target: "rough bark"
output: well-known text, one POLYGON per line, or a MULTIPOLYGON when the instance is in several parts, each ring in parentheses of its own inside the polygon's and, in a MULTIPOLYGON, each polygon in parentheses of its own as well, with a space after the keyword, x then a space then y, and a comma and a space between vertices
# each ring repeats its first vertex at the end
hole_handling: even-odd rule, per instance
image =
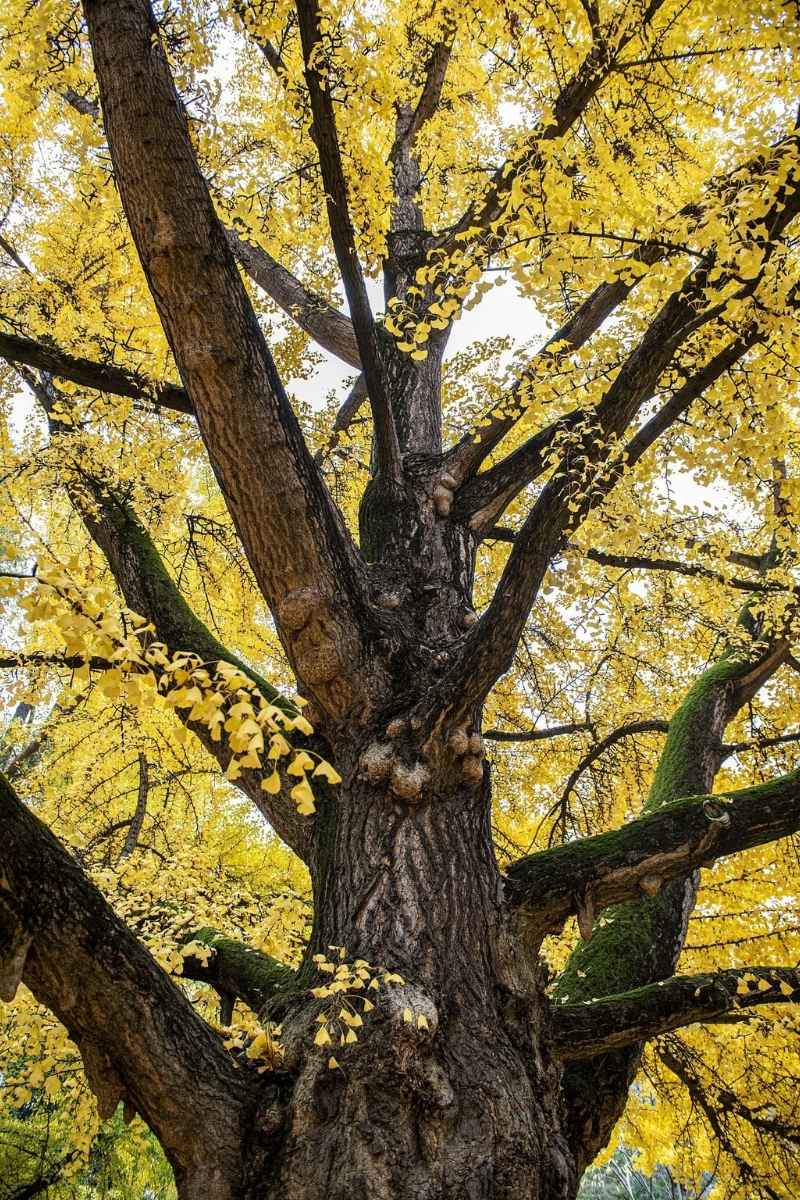
POLYGON ((239 1178, 244 1115, 251 1102, 250 1084, 225 1053, 221 1043, 193 1010, 191 1005, 112 910, 45 826, 18 799, 7 781, 0 775, 0 959, 3 999, 9 1001, 22 981, 62 1022, 81 1051, 89 1082, 98 1099, 101 1116, 109 1117, 123 1099, 155 1130, 173 1164, 182 1195, 213 1200, 230 1200, 239 1178), (205 1132, 210 1111, 215 1112, 215 1138, 209 1141, 205 1132))
POLYGON ((85 8, 107 136, 123 206, 148 284, 222 490, 256 578, 274 613, 290 661, 324 710, 338 717, 372 702, 364 687, 380 677, 377 667, 367 671, 369 624, 356 554, 305 443, 244 288, 192 149, 185 114, 178 99, 150 6, 140 0, 103 4, 87 1, 85 8), (300 622, 293 597, 311 578, 316 582, 300 622))
POLYGON ((312 865, 316 919, 309 954, 336 944, 346 948, 347 958, 390 965, 406 982, 382 992, 361 1044, 338 1051, 343 1070, 327 1069, 328 1046, 314 1056, 303 1052, 314 1026, 315 1008, 304 1004, 282 1019, 290 1065, 296 1055, 302 1061, 290 1105, 290 1129, 278 1161, 274 1194, 293 1200, 360 1198, 374 1200, 410 1200, 414 1197, 469 1197, 499 1200, 553 1200, 573 1196, 576 1183, 572 1152, 563 1137, 558 1072, 547 1037, 547 1007, 537 975, 510 935, 490 839, 488 778, 478 789, 431 790, 410 805, 392 793, 390 780, 373 781, 356 762, 349 765, 347 791, 320 816, 312 865))
POLYGON ((184 388, 171 383, 149 382, 118 366, 71 355, 52 345, 16 335, 0 333, 0 354, 9 364, 22 364, 83 386, 126 397, 145 400, 156 406, 183 413, 193 413, 191 402, 184 388))

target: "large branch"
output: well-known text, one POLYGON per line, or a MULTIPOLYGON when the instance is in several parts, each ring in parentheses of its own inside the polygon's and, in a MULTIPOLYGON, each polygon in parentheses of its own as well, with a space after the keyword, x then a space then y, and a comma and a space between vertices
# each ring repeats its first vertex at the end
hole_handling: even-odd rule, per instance
POLYGON ((53 376, 104 392, 146 401, 154 406, 192 415, 194 410, 185 389, 173 383, 148 380, 126 369, 110 363, 103 363, 72 355, 52 345, 0 331, 0 356, 11 364, 28 366, 53 376))
POLYGON ((191 399, 209 456, 258 584, 274 615, 284 647, 304 689, 331 715, 341 716, 364 704, 375 673, 365 669, 367 643, 358 621, 368 619, 359 557, 305 443, 252 308, 193 151, 185 114, 176 91, 148 0, 86 0, 84 4, 108 142, 124 211, 157 309, 183 381, 191 399), (298 591, 305 595, 304 609, 295 602, 298 591))
POLYGON ((240 1121, 251 1094, 245 1074, 237 1070, 218 1039, 46 827, 20 802, 9 783, 0 775, 0 812, 3 834, 0 843, 0 961, 3 1000, 11 1000, 20 981, 61 1021, 80 1049, 91 1088, 98 1097, 101 1117, 108 1118, 122 1100, 143 1117, 162 1143, 182 1185, 223 1199, 234 1194, 240 1163, 240 1121))
MULTIPOLYGON (((656 393, 661 376, 690 337, 725 313, 728 300, 709 301, 706 293, 708 274, 715 261, 711 254, 694 268, 675 292, 666 300, 600 400, 568 439, 559 466, 543 489, 520 530, 487 611, 468 636, 461 657, 445 678, 447 687, 462 698, 457 708, 448 707, 448 719, 458 718, 486 696, 498 677, 509 669, 518 640, 552 558, 589 513, 596 509, 624 472, 685 408, 754 344, 759 332, 752 326, 694 375, 632 439, 624 454, 611 461, 616 446, 648 399, 656 393)), ((760 244, 762 257, 760 269, 729 299, 744 300, 754 295, 779 240, 800 209, 800 180, 791 173, 763 219, 767 235, 760 244)), ((719 289, 739 279, 733 266, 721 270, 719 289)), ((481 518, 493 526, 500 512, 494 505, 481 518)), ((427 705, 426 720, 441 701, 438 695, 427 705)))
POLYGON ((752 967, 686 976, 677 976, 618 995, 572 1004, 563 1002, 552 1009, 553 1031, 557 1055, 563 1060, 589 1059, 612 1050, 646 1041, 664 1033, 695 1023, 737 1019, 738 1014, 758 1006, 785 1003, 800 1003, 800 969, 784 967, 752 967))
POLYGON ((800 769, 767 783, 732 792, 676 800, 616 830, 569 843, 519 859, 507 872, 506 894, 510 904, 523 910, 532 927, 541 934, 560 929, 567 917, 577 913, 588 929, 595 913, 622 900, 657 894, 667 881, 684 876, 722 857, 783 838, 800 830, 800 769))
MULTIPOLYGON (((219 641, 193 611, 168 572, 153 541, 128 501, 121 495, 107 475, 95 476, 85 455, 64 455, 64 483, 71 501, 85 528, 104 556, 128 607, 154 624, 157 638, 173 653, 186 652, 196 655, 201 663, 228 662, 242 670, 253 682, 266 700, 294 715, 296 710, 279 691, 219 641)), ((307 853, 312 831, 308 818, 300 817, 292 800, 283 794, 272 796, 261 788, 264 771, 248 768, 240 773, 235 784, 253 801, 281 838, 302 857, 307 853)), ((25 367, 20 372, 42 406, 53 438, 73 433, 71 427, 60 425, 52 410, 58 394, 51 385, 36 379, 25 367)), ((225 771, 233 754, 225 741, 214 741, 207 725, 190 721, 187 709, 180 709, 175 712, 225 771)), ((54 665, 77 668, 86 664, 77 657, 58 657, 54 665)), ((24 663, 35 666, 38 657, 29 655, 24 663)), ((103 670, 108 664, 90 661, 89 665, 103 670)))
MULTIPOLYGON (((730 343, 689 379, 629 441, 616 466, 590 491, 585 492, 578 510, 569 512, 570 491, 563 475, 546 485, 519 533, 515 534, 513 547, 488 609, 467 636, 459 659, 443 679, 442 685, 427 699, 427 711, 433 713, 448 706, 448 719, 455 720, 490 690, 497 678, 510 667, 518 640, 552 557, 564 546, 568 532, 577 527, 581 519, 602 501, 627 468, 631 467, 680 415, 755 344, 760 334, 754 326, 730 343), (460 697, 457 708, 446 698, 453 696, 460 697)), ((494 510, 480 514, 490 531, 498 513, 494 510)), ((596 442, 587 451, 597 454, 596 442)))
POLYGON ((208 927, 194 930, 183 939, 184 943, 196 943, 210 953, 194 953, 187 944, 183 957, 183 974, 186 978, 210 984, 224 1001, 240 1000, 257 1013, 279 992, 289 987, 295 976, 294 971, 270 956, 227 936, 212 928, 208 927))
POLYGON ((325 300, 306 289, 296 278, 264 249, 244 240, 234 229, 226 228, 226 236, 233 253, 248 275, 281 309, 321 347, 355 368, 361 368, 361 357, 352 321, 325 300))
POLYGON ((352 319, 372 411, 379 471, 388 479, 399 481, 402 474, 398 436, 386 388, 385 374, 378 347, 377 332, 357 251, 354 231, 350 216, 346 181, 338 138, 329 81, 324 78, 322 58, 324 51, 317 0, 297 0, 296 6, 304 59, 304 70, 311 104, 331 235, 352 319))
MULTIPOLYGON (((627 258, 624 269, 616 279, 600 284, 539 350, 511 390, 488 411, 477 431, 468 432, 451 452, 451 470, 468 480, 471 474, 514 426, 528 407, 527 388, 535 383, 537 370, 553 370, 574 351, 581 348, 638 285, 641 267, 648 268, 674 256, 679 251, 667 238, 654 235, 637 247, 627 258)), ((481 476, 467 483, 460 498, 461 506, 476 512, 505 493, 503 507, 540 472, 543 453, 564 421, 569 428, 577 413, 570 413, 536 434, 514 452, 481 476)), ((717 203, 730 210, 739 195, 757 178, 774 171, 796 153, 799 134, 794 131, 773 145, 769 151, 737 167, 725 176, 712 178, 705 187, 706 199, 688 203, 666 224, 689 218, 693 225, 701 225, 717 203)))

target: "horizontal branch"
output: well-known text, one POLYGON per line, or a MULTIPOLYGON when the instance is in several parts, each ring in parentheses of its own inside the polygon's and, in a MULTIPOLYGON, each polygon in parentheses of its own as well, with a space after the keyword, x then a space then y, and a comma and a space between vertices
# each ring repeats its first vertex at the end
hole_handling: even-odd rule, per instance
POLYGON ((110 1117, 122 1099, 145 1119, 163 1144, 181 1182, 208 1185, 207 1193, 224 1199, 233 1193, 224 1182, 237 1179, 240 1144, 239 1124, 244 1106, 250 1099, 246 1076, 234 1067, 221 1042, 43 823, 23 805, 4 777, 0 776, 0 978, 3 1000, 10 1001, 20 981, 60 1020, 80 1049, 91 1088, 98 1097, 101 1118, 110 1117))
POLYGON ((524 910, 527 919, 541 934, 560 929, 567 917, 573 914, 592 916, 611 904, 657 893, 668 880, 681 877, 724 856, 783 838, 800 830, 800 769, 766 783, 733 792, 677 800, 616 830, 575 841, 519 859, 507 872, 506 893, 509 903, 524 910))
POLYGON ((800 742, 800 731, 787 734, 772 736, 759 737, 734 743, 723 744, 721 748, 724 757, 754 749, 764 749, 800 742))
POLYGON ((627 570, 639 570, 673 572, 689 577, 697 577, 711 580, 739 590, 754 591, 777 590, 762 580, 750 580, 729 576, 697 563, 684 563, 679 560, 652 558, 645 556, 610 553, 591 548, 585 550, 576 548, 585 558, 602 565, 627 570))
POLYGON ((586 1059, 626 1046, 643 1042, 664 1033, 698 1022, 711 1022, 722 1019, 736 1020, 739 1014, 759 1006, 784 1003, 800 1003, 800 969, 781 967, 752 967, 686 976, 677 976, 638 988, 626 993, 578 1003, 562 1003, 553 1008, 553 1032, 558 1056, 564 1060, 586 1059))
POLYGON ((269 955, 254 949, 211 928, 201 928, 191 932, 182 940, 185 947, 189 943, 198 943, 209 950, 210 954, 183 952, 183 977, 210 984, 223 998, 240 999, 257 1014, 278 991, 286 989, 294 977, 294 971, 269 955))
POLYGON ((28 653, 24 653, 0 655, 0 669, 13 670, 46 666, 59 667, 73 671, 80 669, 88 664, 92 670, 109 670, 113 665, 110 661, 96 656, 91 656, 87 659, 80 655, 68 654, 60 654, 56 652, 34 652, 28 653))
POLYGON ((104 392, 147 401, 155 406, 182 413, 193 414, 193 407, 185 389, 169 382, 150 381, 122 367, 75 356, 54 346, 25 337, 0 332, 0 356, 11 364, 22 364, 53 376, 104 392))
POLYGON ((524 731, 505 731, 497 729, 490 729, 483 732, 484 739, 502 742, 532 742, 564 736, 577 732, 591 732, 593 725, 587 721, 524 731))

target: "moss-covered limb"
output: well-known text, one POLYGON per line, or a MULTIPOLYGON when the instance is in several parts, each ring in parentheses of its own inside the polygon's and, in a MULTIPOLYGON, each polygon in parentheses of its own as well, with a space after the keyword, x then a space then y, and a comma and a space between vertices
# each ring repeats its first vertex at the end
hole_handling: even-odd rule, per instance
POLYGON ((677 976, 618 995, 570 1004, 565 996, 553 1012, 553 1032, 558 1054, 564 1060, 588 1059, 611 1050, 648 1040, 660 1034, 694 1023, 729 1017, 733 1020, 740 1011, 767 1004, 800 1003, 800 969, 784 967, 752 967, 686 976, 677 976))
MULTIPOLYGON (((256 671, 221 643, 191 608, 170 575, 155 544, 127 498, 116 488, 112 479, 93 471, 88 463, 70 453, 70 468, 64 480, 69 499, 94 542, 104 555, 128 607, 147 618, 155 628, 157 637, 173 652, 187 652, 198 656, 203 663, 229 662, 247 675, 267 700, 292 716, 297 715, 296 707, 256 671)), ((261 789, 263 771, 246 768, 236 780, 236 786, 251 799, 287 844, 304 858, 310 844, 311 828, 308 818, 300 817, 292 800, 282 793, 272 797, 261 789)), ((20 373, 45 413, 52 438, 75 436, 73 428, 60 422, 53 409, 60 396, 52 382, 22 367, 20 373)), ((214 742, 206 725, 188 721, 188 710, 177 710, 177 714, 225 771, 232 755, 225 741, 214 742)))
MULTIPOLYGON (((124 1098, 158 1135, 179 1175, 209 1169, 211 1179, 222 1179, 230 1169, 234 1184, 240 1165, 240 1126, 244 1109, 252 1101, 246 1077, 234 1066, 219 1039, 44 824, 19 800, 9 782, 0 774, 0 961, 3 999, 10 1000, 20 980, 62 1022, 81 1052, 90 1085, 98 1097, 101 1115, 109 1117, 124 1098)), ((232 1195, 233 1189, 214 1191, 214 1196, 232 1195)))
POLYGON ((257 1014, 277 993, 290 987, 295 976, 295 972, 277 960, 235 939, 229 938, 213 928, 207 927, 194 930, 182 940, 187 949, 189 943, 199 944, 195 954, 184 951, 183 974, 186 978, 210 984, 220 995, 240 999, 257 1014), (202 947, 208 948, 208 955, 202 952, 202 947))
MULTIPOLYGON (((169 574, 152 539, 129 504, 107 487, 101 490, 97 481, 83 476, 86 487, 91 489, 91 505, 83 504, 78 510, 90 534, 103 552, 128 606, 147 618, 155 627, 157 636, 172 652, 185 651, 197 655, 203 663, 228 662, 242 670, 254 683, 264 697, 291 716, 299 711, 267 681, 217 639, 192 610, 169 574)), ((291 799, 281 794, 272 797, 261 789, 262 771, 248 768, 236 779, 236 785, 252 800, 282 838, 302 857, 306 853, 310 838, 309 818, 300 818, 291 799)), ((213 741, 206 725, 188 721, 188 710, 179 710, 177 715, 197 737, 225 771, 232 754, 226 743, 213 741)))
MULTIPOLYGON (((697 873, 688 863, 683 872, 663 885, 657 893, 610 906, 593 929, 591 940, 580 943, 557 981, 555 992, 557 1001, 568 995, 571 1002, 615 995, 673 976, 696 895, 697 873)), ((733 715, 783 661, 787 647, 779 641, 773 645, 755 645, 750 657, 728 651, 697 679, 670 720, 669 731, 640 821, 652 817, 681 799, 710 793, 721 759, 724 730, 733 715)), ((642 1044, 636 1042, 598 1056, 590 1062, 567 1062, 563 1080, 571 1137, 585 1166, 607 1141, 626 1102, 629 1088, 639 1066, 642 1044)), ((730 838, 732 825, 714 823, 715 835, 730 838)), ((583 932, 592 924, 592 911, 583 910, 583 932)), ((753 815, 758 825, 762 815, 758 810, 753 815)))
MULTIPOLYGON (((731 821, 708 821, 704 808, 721 760, 723 732, 737 709, 773 673, 786 653, 783 643, 757 647, 750 658, 728 652, 697 679, 670 720, 668 733, 640 819, 613 834, 620 856, 617 865, 627 870, 626 855, 637 851, 627 841, 646 820, 658 817, 649 828, 655 836, 649 846, 657 855, 678 850, 684 861, 673 871, 663 859, 653 864, 665 872, 660 878, 673 880, 652 896, 656 881, 640 884, 652 872, 639 866, 635 888, 625 891, 622 896, 641 896, 636 901, 628 900, 610 910, 592 936, 571 957, 557 984, 557 993, 584 999, 620 992, 672 975, 685 935, 685 926, 694 901, 693 869, 716 858, 779 837, 792 830, 795 783, 791 774, 767 784, 762 813, 758 793, 744 788, 726 815, 731 821), (775 833, 769 834, 761 824, 769 812, 776 817, 775 833), (679 817, 674 805, 689 805, 679 817), (688 823, 680 830, 681 819, 688 823)), ((589 870, 589 884, 598 867, 598 863, 589 870)), ((565 858, 559 869, 568 870, 565 858)))
MULTIPOLYGON (((528 912, 532 924, 543 932, 559 929, 568 915, 588 911, 590 918, 613 903, 658 893, 666 881, 681 877, 715 859, 790 835, 800 829, 800 770, 763 784, 719 795, 691 797, 670 802, 617 830, 567 844, 523 858, 509 868, 506 891, 508 900, 528 912)), ((641 909, 641 920, 646 921, 646 910, 641 909)))

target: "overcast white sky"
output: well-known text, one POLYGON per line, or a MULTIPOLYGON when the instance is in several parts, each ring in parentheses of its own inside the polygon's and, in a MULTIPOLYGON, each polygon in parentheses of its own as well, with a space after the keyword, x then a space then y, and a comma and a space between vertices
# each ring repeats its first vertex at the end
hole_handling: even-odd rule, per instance
MULTIPOLYGON (((493 288, 474 309, 465 311, 455 324, 448 343, 446 359, 477 341, 496 336, 510 336, 518 347, 533 339, 537 342, 546 338, 546 326, 531 301, 521 298, 514 283, 510 281, 493 288)), ((331 389, 345 397, 344 381, 353 376, 353 369, 322 350, 324 364, 312 379, 301 381, 288 381, 289 390, 315 406, 322 403, 331 389)), ((368 288, 373 309, 377 313, 383 310, 383 296, 379 284, 369 280, 368 288)))

